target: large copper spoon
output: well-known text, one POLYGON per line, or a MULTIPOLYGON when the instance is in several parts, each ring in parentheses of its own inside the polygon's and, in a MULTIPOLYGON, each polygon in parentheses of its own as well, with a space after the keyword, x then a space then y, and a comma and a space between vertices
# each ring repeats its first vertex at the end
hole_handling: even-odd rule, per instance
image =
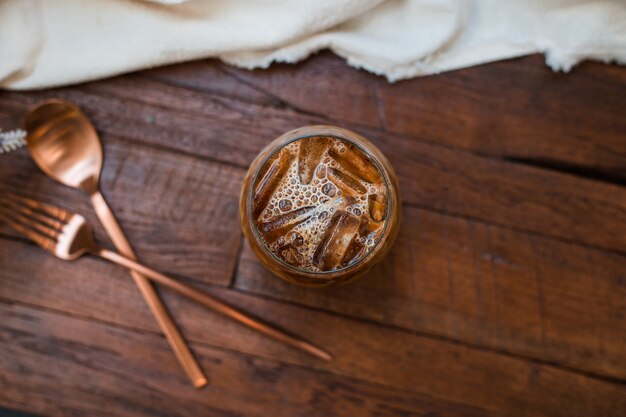
MULTIPOLYGON (((136 260, 136 256, 119 224, 105 200, 99 188, 99 178, 103 163, 102 145, 94 127, 84 114, 75 106, 66 102, 54 100, 39 105, 25 119, 26 138, 29 150, 35 162, 48 176, 69 187, 81 189, 88 193, 97 215, 116 248, 124 255, 132 260, 136 260)), ((158 294, 150 282, 138 272, 130 272, 175 353, 180 363, 196 388, 206 385, 207 379, 185 342, 180 332, 158 294)))

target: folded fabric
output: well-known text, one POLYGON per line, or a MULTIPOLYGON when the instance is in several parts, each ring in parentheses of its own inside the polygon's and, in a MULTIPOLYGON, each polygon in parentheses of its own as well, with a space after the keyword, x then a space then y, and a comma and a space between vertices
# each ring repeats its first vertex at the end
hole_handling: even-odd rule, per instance
POLYGON ((554 69, 566 71, 583 59, 626 62, 626 3, 622 0, 359 0, 236 0, 222 1, 200 0, 114 0, 100 1, 78 0, 4 0, 0 5, 0 89, 34 89, 82 82, 149 67, 208 57, 217 57, 231 64, 247 68, 266 67, 273 62, 296 62, 321 49, 327 48, 346 59, 350 65, 383 75, 393 81, 539 52, 545 53, 547 64, 554 69))

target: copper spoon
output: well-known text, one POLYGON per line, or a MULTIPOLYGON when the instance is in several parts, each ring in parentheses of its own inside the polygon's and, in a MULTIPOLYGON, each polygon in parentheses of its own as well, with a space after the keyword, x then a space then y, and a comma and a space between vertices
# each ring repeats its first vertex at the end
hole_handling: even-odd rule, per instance
MULTIPOLYGON (((88 193, 98 218, 117 249, 128 258, 136 261, 136 257, 124 233, 105 200, 99 188, 99 179, 103 163, 102 145, 94 127, 84 114, 75 106, 67 102, 54 100, 43 103, 33 110, 25 119, 26 140, 32 157, 41 170, 60 183, 73 188, 81 189, 88 193)), ((131 270, 131 274, 175 353, 180 363, 195 387, 199 388, 207 384, 207 379, 186 343, 160 297, 150 282, 143 275, 131 270)))

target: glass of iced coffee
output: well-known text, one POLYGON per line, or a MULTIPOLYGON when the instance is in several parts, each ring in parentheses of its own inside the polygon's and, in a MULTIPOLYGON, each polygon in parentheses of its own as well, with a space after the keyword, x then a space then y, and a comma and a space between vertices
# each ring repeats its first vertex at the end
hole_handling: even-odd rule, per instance
POLYGON ((401 210, 396 176, 387 159, 371 142, 354 132, 333 126, 308 126, 285 133, 265 147, 253 162, 244 180, 240 201, 241 224, 245 235, 253 250, 264 265, 277 275, 293 283, 311 286, 327 286, 343 284, 363 275, 388 252, 397 234, 401 210))

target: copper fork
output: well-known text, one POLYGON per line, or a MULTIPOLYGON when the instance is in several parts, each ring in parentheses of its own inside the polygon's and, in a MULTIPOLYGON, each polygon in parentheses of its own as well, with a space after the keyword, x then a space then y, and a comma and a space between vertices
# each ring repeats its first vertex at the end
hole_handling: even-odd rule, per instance
POLYGON ((75 260, 85 254, 92 254, 143 274, 153 281, 163 285, 211 309, 229 317, 275 339, 304 351, 318 358, 329 361, 332 357, 329 353, 308 342, 262 322, 208 294, 149 268, 119 254, 98 245, 94 238, 92 228, 84 217, 53 205, 40 202, 34 199, 10 193, 9 198, 0 201, 0 218, 4 218, 8 225, 41 247, 63 260, 75 260))

